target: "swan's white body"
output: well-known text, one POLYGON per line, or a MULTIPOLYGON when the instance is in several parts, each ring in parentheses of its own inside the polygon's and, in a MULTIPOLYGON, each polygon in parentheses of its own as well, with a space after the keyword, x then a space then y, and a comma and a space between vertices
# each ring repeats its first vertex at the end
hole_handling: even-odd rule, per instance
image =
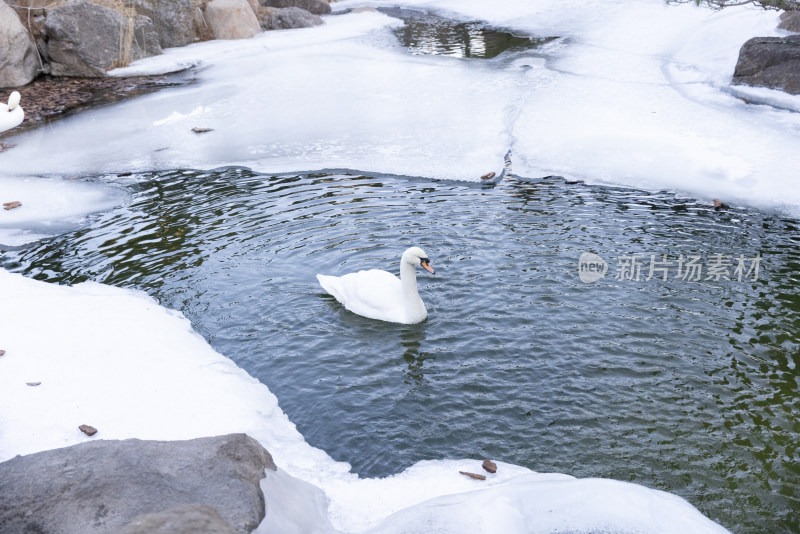
POLYGON ((424 321, 427 317, 427 310, 418 293, 416 280, 415 267, 420 265, 433 274, 434 272, 424 251, 416 246, 406 250, 401 258, 400 278, 386 271, 375 269, 356 272, 339 277, 317 274, 317 278, 324 290, 334 297, 347 309, 354 313, 370 318, 390 322, 406 324, 414 324, 424 321))
POLYGON ((16 127, 24 120, 24 110, 19 105, 20 99, 21 97, 19 91, 13 91, 9 97, 8 104, 0 103, 0 132, 16 127))

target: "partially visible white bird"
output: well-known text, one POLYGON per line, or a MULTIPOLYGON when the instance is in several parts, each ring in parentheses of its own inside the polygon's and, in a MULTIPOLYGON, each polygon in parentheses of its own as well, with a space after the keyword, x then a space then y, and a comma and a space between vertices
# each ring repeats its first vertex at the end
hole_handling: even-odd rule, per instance
POLYGON ((401 258, 400 278, 386 271, 374 269, 347 274, 340 277, 317 274, 317 279, 326 292, 333 296, 347 309, 354 313, 370 318, 394 323, 415 324, 424 321, 427 317, 427 310, 418 293, 415 270, 415 266, 421 266, 432 274, 436 274, 425 252, 418 247, 411 247, 404 252, 401 258))
POLYGON ((17 126, 24 120, 24 109, 19 105, 21 97, 20 93, 17 91, 13 91, 9 97, 8 104, 0 103, 0 132, 8 130, 17 126))

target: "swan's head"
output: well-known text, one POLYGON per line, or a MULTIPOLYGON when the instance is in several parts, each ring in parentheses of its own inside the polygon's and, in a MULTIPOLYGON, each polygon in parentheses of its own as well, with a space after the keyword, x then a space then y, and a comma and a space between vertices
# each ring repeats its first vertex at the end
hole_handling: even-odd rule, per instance
POLYGON ((20 93, 17 91, 13 91, 10 95, 8 101, 8 111, 12 111, 19 105, 21 97, 20 93))
POLYGON ((402 257, 402 261, 410 264, 414 266, 421 266, 426 270, 432 274, 436 274, 434 270, 430 265, 430 261, 425 252, 420 247, 411 247, 405 251, 402 257))

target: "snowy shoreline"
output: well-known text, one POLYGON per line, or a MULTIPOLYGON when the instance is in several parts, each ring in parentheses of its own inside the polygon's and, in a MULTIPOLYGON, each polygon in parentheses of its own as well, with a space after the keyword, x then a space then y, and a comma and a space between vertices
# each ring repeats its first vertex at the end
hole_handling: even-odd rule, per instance
MULTIPOLYGON (((256 438, 272 455, 289 488, 303 488, 296 478, 323 490, 329 502, 329 519, 336 529, 346 532, 418 532, 548 532, 561 528, 578 532, 604 526, 621 530, 651 532, 727 532, 679 497, 633 484, 601 479, 575 479, 567 475, 535 473, 525 468, 498 462, 498 472, 481 482, 461 475, 460 470, 480 472, 480 460, 456 459, 420 462, 403 472, 385 479, 359 479, 347 465, 308 445, 268 389, 207 344, 181 313, 161 307, 145 293, 88 282, 71 287, 52 285, 0 270, 0 285, 9 304, 0 309, 0 334, 5 352, 0 363, 0 460, 92 440, 77 429, 86 422, 98 429, 97 439, 122 439, 179 440, 241 432, 256 438)), ((276 521, 284 525, 319 515, 314 501, 296 511, 300 516, 281 516, 281 507, 268 507, 263 532, 276 521)))
MULTIPOLYGON (((505 2, 501 9, 480 3, 405 1, 532 32, 555 32, 571 36, 572 45, 555 44, 549 59, 521 57, 506 70, 453 62, 445 58, 420 59, 364 42, 398 22, 374 12, 333 19, 325 27, 259 36, 247 42, 213 43, 188 47, 134 65, 132 72, 158 72, 167 65, 205 64, 198 86, 171 89, 60 121, 57 125, 15 136, 16 149, 0 154, 3 193, 20 197, 24 208, 6 212, 0 227, 0 242, 13 247, 63 231, 90 213, 107 210, 126 201, 124 188, 103 182, 102 174, 169 168, 207 168, 241 164, 263 172, 333 166, 437 178, 473 179, 499 165, 510 145, 514 147, 516 173, 532 177, 550 173, 645 189, 671 189, 800 214, 800 197, 793 181, 800 155, 797 114, 764 106, 749 107, 721 89, 735 44, 746 35, 773 31, 774 15, 740 9, 715 15, 689 6, 671 9, 656 0, 639 4, 623 1, 594 6, 607 23, 601 29, 589 23, 585 7, 547 1, 534 13, 526 2, 505 2), (286 83, 276 84, 236 76, 267 51, 266 68, 286 83), (325 78, 334 108, 318 99, 314 82, 325 78), (350 73, 331 66, 328 56, 349 58, 350 73), (59 176, 102 176, 92 182, 66 181, 59 176), (201 137, 190 129, 205 125, 213 130, 201 137), (264 110, 263 101, 289 104, 264 110)), ((99 438, 175 440, 244 431, 271 452, 281 472, 321 489, 329 501, 329 520, 340 531, 538 532, 610 529, 651 532, 726 532, 679 497, 624 482, 539 473, 501 462, 497 476, 481 482, 460 475, 458 470, 479 471, 479 461, 451 459, 423 462, 386 479, 360 479, 345 465, 306 443, 268 389, 207 344, 180 312, 165 309, 144 293, 91 283, 68 287, 49 285, 0 270, 0 283, 9 304, 0 309, 0 392, 0 460, 90 440, 76 428, 86 422, 100 429, 99 438)))

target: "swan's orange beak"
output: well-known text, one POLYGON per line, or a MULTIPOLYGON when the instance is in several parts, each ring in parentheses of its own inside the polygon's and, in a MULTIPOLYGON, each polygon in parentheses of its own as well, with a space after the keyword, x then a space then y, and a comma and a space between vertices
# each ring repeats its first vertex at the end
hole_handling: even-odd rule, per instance
POLYGON ((432 274, 436 274, 435 273, 434 269, 430 266, 430 260, 427 258, 422 258, 421 261, 421 266, 426 270, 432 274))

